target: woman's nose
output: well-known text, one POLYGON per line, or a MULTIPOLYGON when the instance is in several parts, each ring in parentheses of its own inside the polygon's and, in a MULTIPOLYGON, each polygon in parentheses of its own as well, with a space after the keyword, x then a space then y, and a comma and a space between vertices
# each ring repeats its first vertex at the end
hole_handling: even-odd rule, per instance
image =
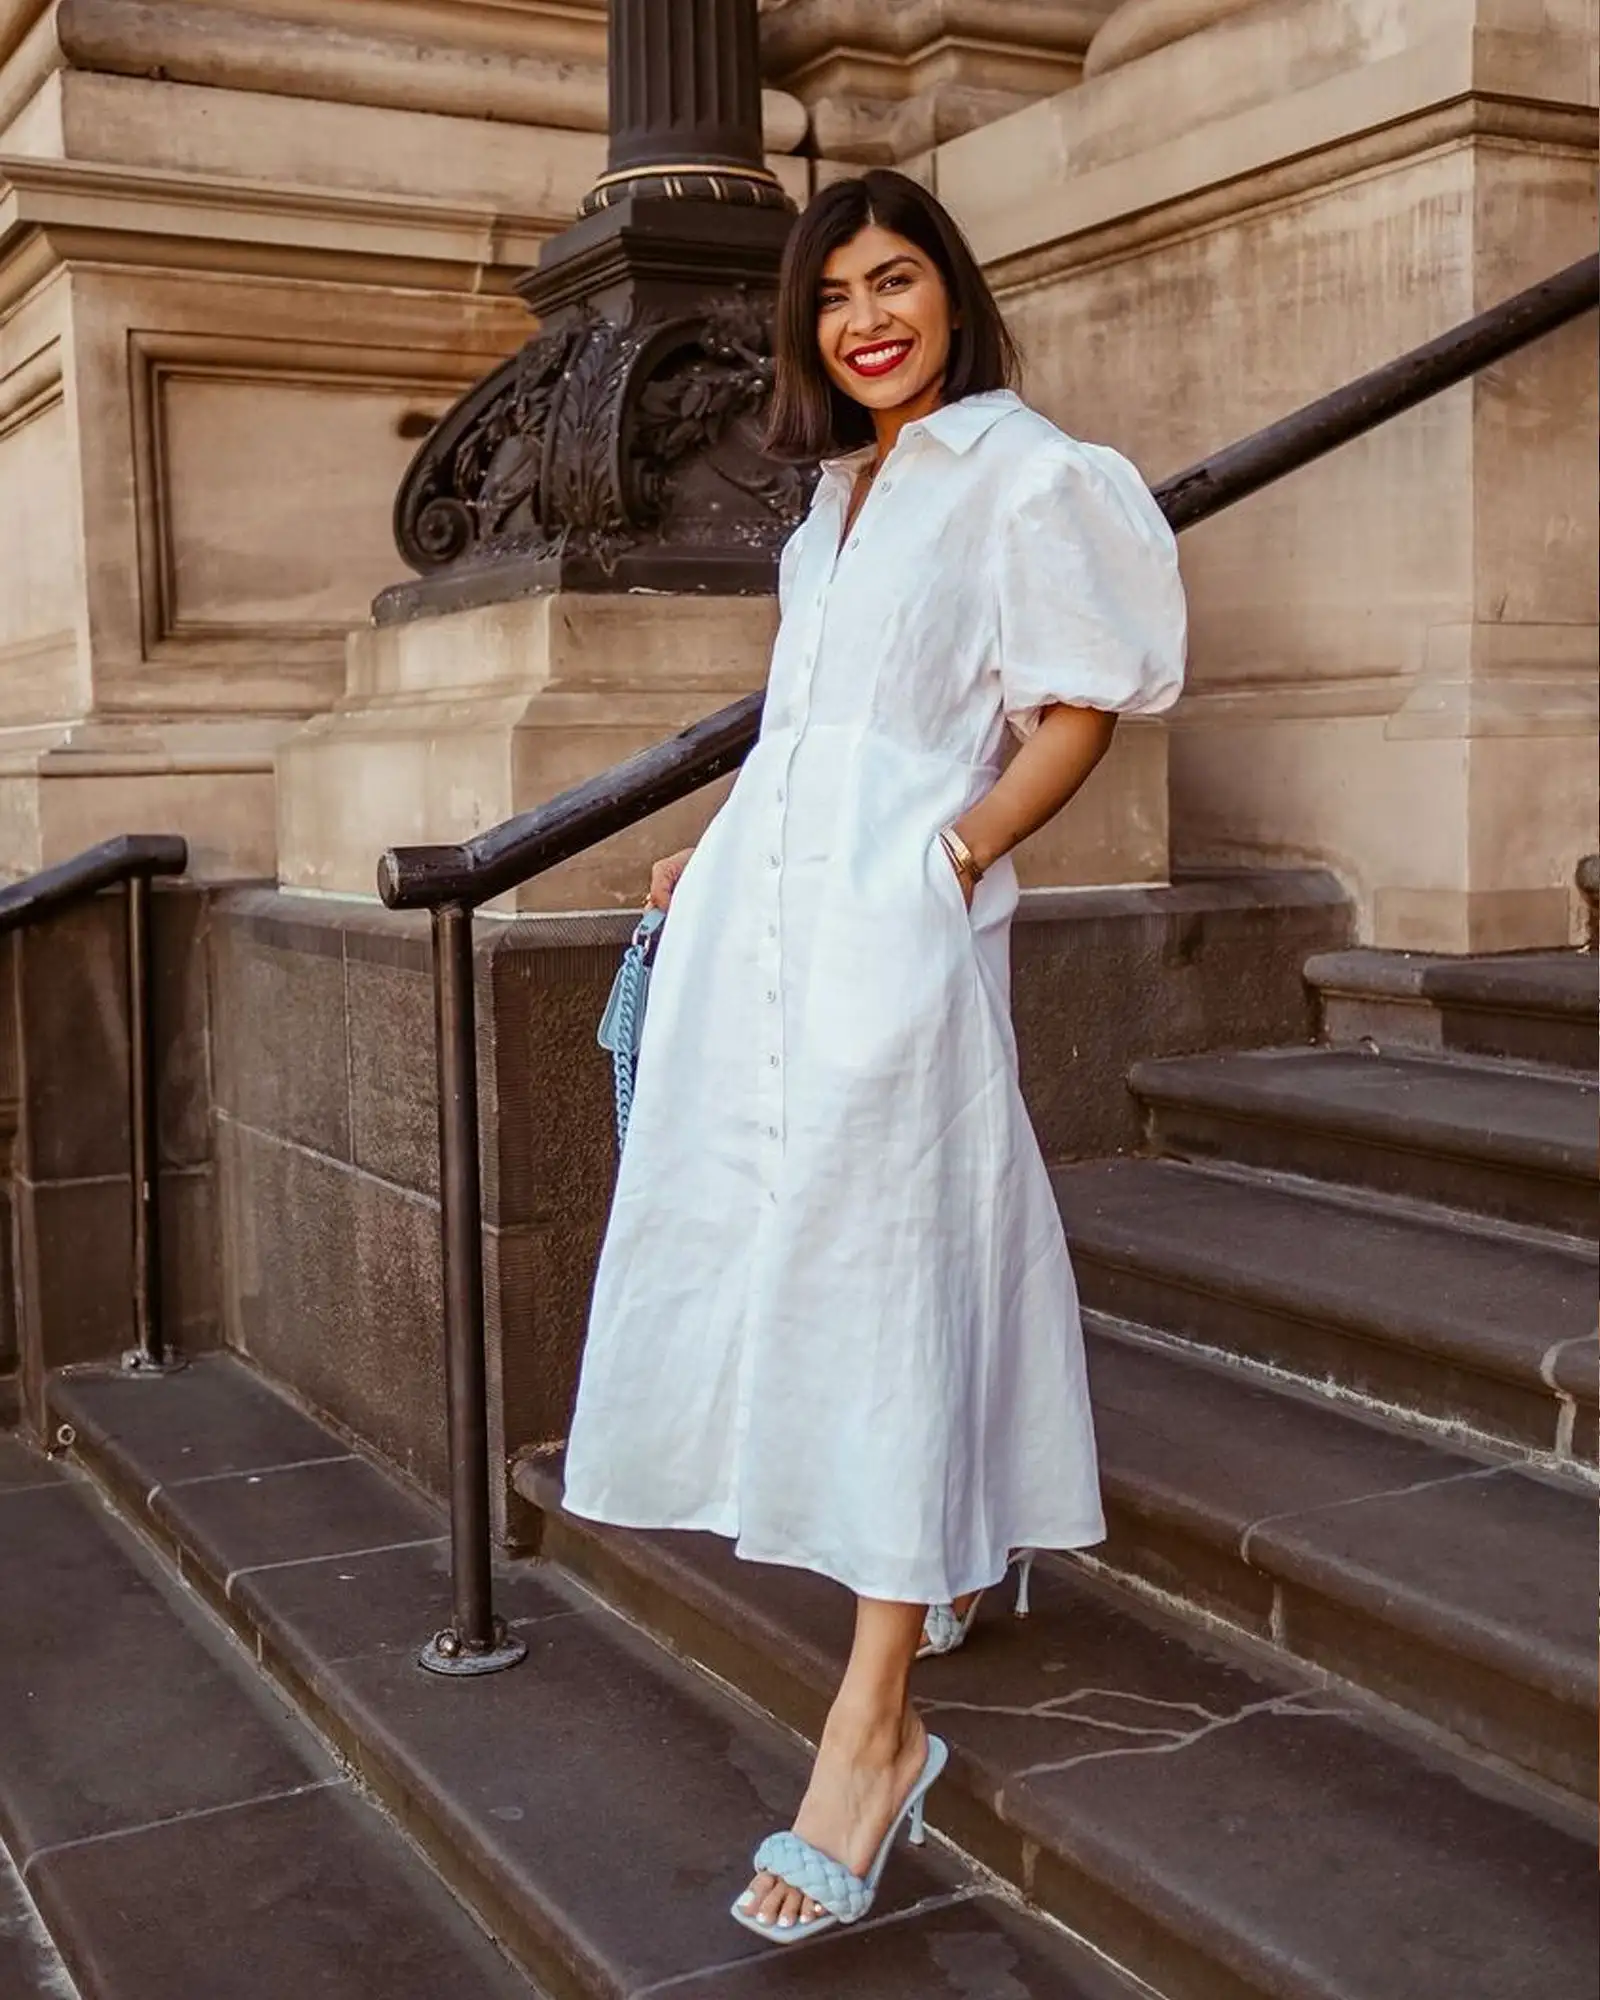
POLYGON ((847 331, 852 335, 870 334, 883 326, 885 316, 882 309, 882 302, 870 289, 858 294, 852 295, 847 314, 847 331))

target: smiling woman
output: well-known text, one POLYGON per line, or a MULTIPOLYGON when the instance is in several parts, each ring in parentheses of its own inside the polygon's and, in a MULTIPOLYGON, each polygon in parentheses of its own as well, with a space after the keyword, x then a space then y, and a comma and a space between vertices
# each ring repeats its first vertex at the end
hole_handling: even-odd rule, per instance
POLYGON ((901 174, 880 171, 832 185, 809 206, 788 241, 781 280, 776 337, 778 368, 768 427, 768 448, 777 456, 809 461, 873 441, 879 412, 894 412, 905 422, 973 394, 1014 386, 1020 368, 1015 344, 964 238, 941 206, 901 174))
POLYGON ((1118 712, 1168 706, 1183 679, 1184 608, 1172 534, 1137 472, 1113 450, 1068 438, 1013 393, 1013 345, 960 231, 932 197, 904 177, 877 171, 826 190, 793 232, 781 280, 773 448, 824 462, 811 511, 783 551, 777 635, 758 742, 699 847, 656 864, 649 900, 667 909, 566 1461, 567 1511, 623 1526, 709 1530, 733 1538, 739 1555, 831 1576, 857 1597, 852 1652, 794 1825, 764 1841, 734 1918, 780 1943, 860 1919, 871 1906, 887 1846, 939 1775, 945 1753, 908 1700, 912 1660, 961 1643, 975 1594, 1003 1577, 1016 1550, 1085 1547, 1104 1534, 1081 1334, 1062 1224, 1021 1095, 1009 1011, 1009 930, 1018 892, 1010 851, 1071 799, 1107 748, 1118 712))

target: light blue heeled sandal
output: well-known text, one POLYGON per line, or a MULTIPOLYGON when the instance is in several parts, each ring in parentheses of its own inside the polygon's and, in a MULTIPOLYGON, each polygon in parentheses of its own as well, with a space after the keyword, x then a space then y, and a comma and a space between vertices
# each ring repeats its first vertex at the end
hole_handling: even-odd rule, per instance
POLYGON ((909 1815, 909 1842, 920 1846, 925 1839, 924 1802, 928 1792, 948 1763, 948 1747, 940 1737, 929 1735, 923 1770, 887 1831, 867 1874, 862 1878, 791 1830, 776 1832, 761 1843, 752 1859, 755 1872, 773 1875, 817 1905, 824 1914, 808 1919, 800 1918, 787 1928, 762 1923, 743 1907, 749 1892, 730 1908, 734 1920, 761 1937, 782 1945, 800 1942, 836 1925, 856 1922, 870 1911, 894 1838, 909 1815))
MULTIPOLYGON (((950 1603, 930 1606, 925 1619, 923 1642, 915 1656, 916 1660, 953 1653, 963 1645, 971 1629, 984 1593, 979 1591, 973 1598, 964 1615, 958 1615, 950 1603)), ((1029 1617, 1031 1572, 1037 1551, 1022 1548, 1012 1560, 1018 1565, 1018 1588, 1014 1611, 1016 1618, 1029 1617)))

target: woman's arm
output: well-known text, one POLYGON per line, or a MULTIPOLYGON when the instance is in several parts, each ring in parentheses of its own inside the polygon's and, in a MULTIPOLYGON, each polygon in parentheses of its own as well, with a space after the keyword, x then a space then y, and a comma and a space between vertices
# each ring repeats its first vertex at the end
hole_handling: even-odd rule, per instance
MULTIPOLYGON (((985 797, 954 823, 954 829, 971 852, 978 867, 984 871, 1049 820, 1076 794, 1108 749, 1115 730, 1117 715, 1096 709, 1057 704, 1044 709, 1037 728, 1019 748, 1009 765, 985 797)), ((970 902, 970 885, 962 881, 970 902)))

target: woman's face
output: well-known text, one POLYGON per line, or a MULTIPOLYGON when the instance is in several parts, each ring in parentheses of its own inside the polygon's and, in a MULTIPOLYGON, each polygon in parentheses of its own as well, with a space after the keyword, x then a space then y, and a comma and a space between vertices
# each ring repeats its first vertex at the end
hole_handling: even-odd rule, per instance
POLYGON ((939 270, 912 242, 876 224, 870 224, 828 256, 823 268, 817 300, 819 350, 829 379, 850 398, 876 413, 915 407, 907 414, 922 414, 939 406, 953 328, 949 298, 939 270))

